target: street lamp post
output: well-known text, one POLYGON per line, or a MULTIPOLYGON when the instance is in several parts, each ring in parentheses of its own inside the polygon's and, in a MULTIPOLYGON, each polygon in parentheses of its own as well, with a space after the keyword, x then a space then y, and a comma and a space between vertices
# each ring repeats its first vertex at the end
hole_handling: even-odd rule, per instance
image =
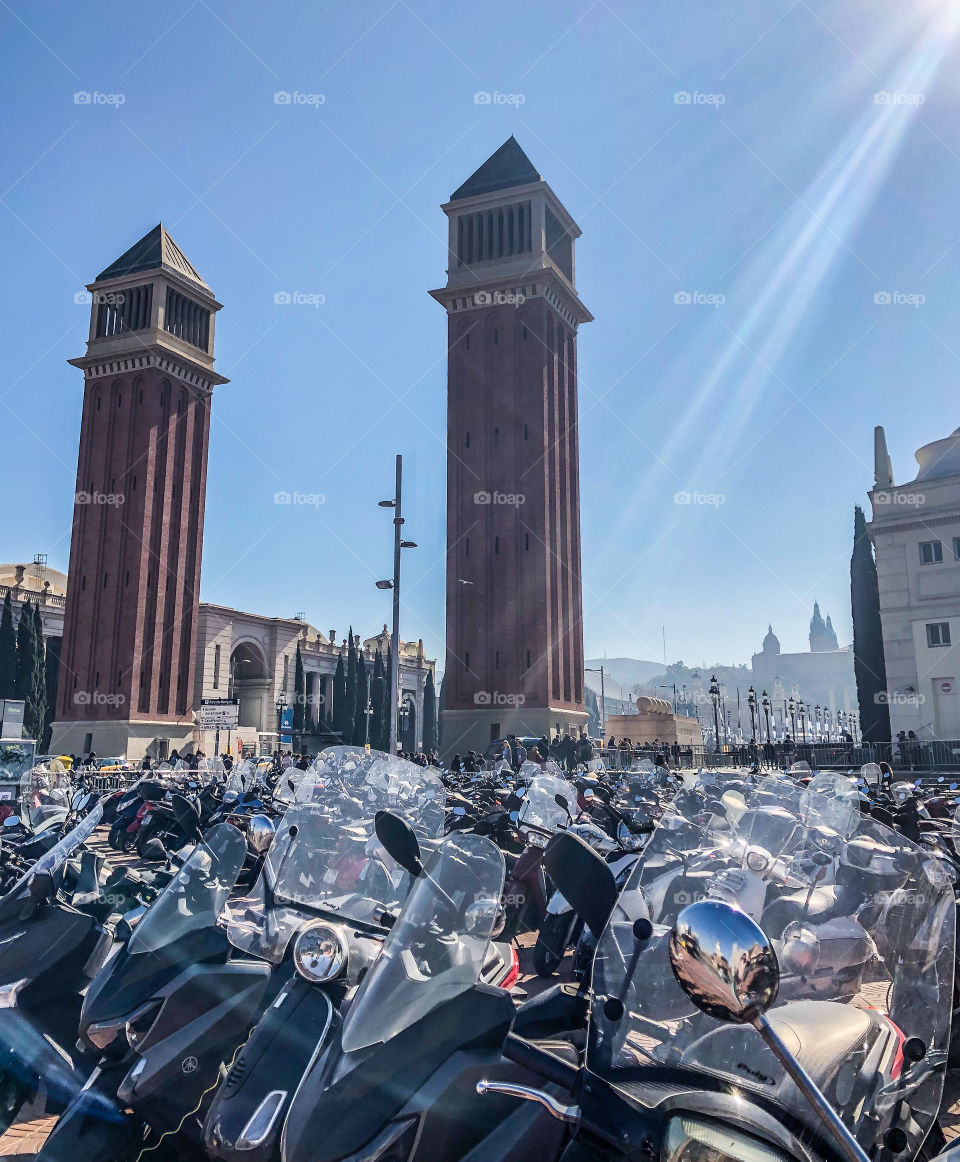
POLYGON ((787 703, 788 711, 791 724, 791 736, 795 743, 796 736, 796 706, 793 696, 791 695, 787 703))
POLYGON ((374 712, 372 702, 369 696, 368 696, 365 708, 363 712, 365 716, 365 747, 368 747, 370 743, 369 734, 371 717, 374 712))
POLYGON ((675 683, 669 684, 660 684, 657 688, 672 689, 673 693, 673 709, 675 716, 677 713, 677 687, 675 683))
POLYGON ((709 694, 712 701, 715 726, 715 751, 719 754, 719 710, 720 692, 716 677, 712 675, 709 690, 709 694))
POLYGON ((283 712, 287 704, 286 693, 281 689, 276 701, 277 721, 277 731, 278 739, 277 746, 278 752, 281 748, 282 730, 282 722, 283 712))
POLYGON ((750 712, 752 739, 756 744, 756 719, 757 701, 755 689, 751 685, 748 690, 748 697, 747 699, 750 712))
POLYGON ((805 746, 807 742, 806 727, 806 708, 803 699, 801 698, 798 703, 798 715, 800 720, 802 740, 805 746))
POLYGON ((391 673, 389 736, 389 753, 396 755, 397 743, 398 696, 400 679, 399 666, 399 627, 401 550, 407 548, 417 548, 416 542, 402 540, 401 531, 404 521, 401 510, 402 490, 402 457, 399 453, 396 457, 396 475, 395 498, 378 502, 380 507, 394 508, 394 561, 393 576, 391 580, 377 580, 376 587, 382 589, 393 589, 393 619, 390 650, 391 673))
POLYGON ((762 690, 762 705, 766 726, 766 739, 767 743, 771 743, 770 718, 770 701, 766 691, 762 690))

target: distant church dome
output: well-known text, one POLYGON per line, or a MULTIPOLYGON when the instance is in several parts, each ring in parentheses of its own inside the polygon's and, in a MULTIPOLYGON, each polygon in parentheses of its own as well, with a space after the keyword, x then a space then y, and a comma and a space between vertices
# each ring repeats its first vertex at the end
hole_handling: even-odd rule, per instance
POLYGON ((764 653, 769 653, 778 654, 782 651, 779 640, 772 630, 772 624, 768 623, 768 631, 763 640, 762 649, 764 653))

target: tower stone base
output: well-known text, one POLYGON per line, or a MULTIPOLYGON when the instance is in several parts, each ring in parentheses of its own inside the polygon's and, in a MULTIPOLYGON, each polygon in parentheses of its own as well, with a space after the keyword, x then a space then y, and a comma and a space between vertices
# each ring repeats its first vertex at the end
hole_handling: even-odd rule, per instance
POLYGON ((162 757, 161 751, 165 742, 167 755, 175 749, 181 752, 193 745, 195 734, 192 722, 174 723, 167 721, 62 721, 53 723, 50 753, 86 755, 91 749, 98 757, 124 756, 131 761, 138 761, 147 756, 156 759, 162 757))
POLYGON ((470 749, 483 754, 496 736, 500 738, 510 735, 539 738, 545 735, 549 740, 561 732, 576 738, 586 728, 588 713, 551 707, 544 708, 506 706, 490 707, 479 706, 473 710, 451 710, 443 712, 443 738, 441 748, 444 759, 450 759, 455 754, 462 755, 470 749))

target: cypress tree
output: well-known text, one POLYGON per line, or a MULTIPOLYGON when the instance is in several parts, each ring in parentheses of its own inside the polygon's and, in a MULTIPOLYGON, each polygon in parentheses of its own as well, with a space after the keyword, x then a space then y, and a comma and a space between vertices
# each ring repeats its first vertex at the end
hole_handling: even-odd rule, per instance
POLYGON ((381 751, 385 749, 383 735, 384 713, 383 709, 386 686, 383 658, 378 646, 375 653, 372 677, 370 683, 370 697, 372 708, 370 731, 370 742, 372 748, 381 751))
POLYGON ((346 683, 343 654, 341 650, 338 656, 338 660, 333 680, 333 701, 332 728, 337 737, 336 742, 340 744, 346 741, 344 733, 346 718, 346 683))
POLYGON ((359 650, 357 660, 356 708, 353 743, 357 746, 364 746, 367 740, 368 721, 370 717, 366 713, 368 697, 368 678, 365 660, 362 650, 359 650))
POLYGON ((305 728, 305 719, 306 697, 305 678, 300 649, 300 644, 298 640, 295 661, 294 701, 293 716, 293 732, 300 735, 302 746, 302 738, 305 728))
POLYGON ((355 722, 357 714, 357 654, 351 625, 349 631, 346 682, 346 690, 344 728, 344 743, 349 745, 354 742, 355 722))
POLYGON ((35 639, 32 604, 28 600, 22 604, 16 633, 17 663, 14 691, 14 698, 28 703, 32 692, 35 663, 35 639))
POLYGON ((40 747, 42 753, 48 753, 52 734, 52 725, 56 715, 56 710, 62 638, 58 637, 50 637, 46 643, 44 672, 47 708, 47 724, 40 747))
POLYGON ((42 621, 38 602, 33 609, 33 624, 35 648, 33 677, 31 691, 30 709, 33 721, 32 737, 39 743, 45 734, 48 720, 45 672, 45 650, 42 621))
POLYGON ((890 742, 891 735, 877 573, 876 564, 862 508, 855 506, 854 544, 851 560, 851 604, 854 636, 853 649, 861 730, 865 742, 890 742))
POLYGON ((427 754, 436 749, 437 743, 436 693, 432 671, 428 671, 424 688, 423 703, 423 720, 422 739, 423 749, 427 754))
POLYGON ((12 599, 8 588, 0 615, 0 699, 15 698, 17 663, 16 632, 14 628, 12 614, 12 599))

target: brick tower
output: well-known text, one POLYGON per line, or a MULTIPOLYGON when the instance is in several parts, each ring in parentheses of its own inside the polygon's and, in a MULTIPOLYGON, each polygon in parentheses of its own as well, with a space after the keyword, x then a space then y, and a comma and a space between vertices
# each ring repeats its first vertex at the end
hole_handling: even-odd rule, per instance
POLYGON ((52 744, 54 753, 95 750, 98 755, 124 754, 133 759, 182 747, 192 739, 193 684, 211 398, 214 385, 229 382, 213 371, 214 317, 222 305, 160 224, 89 284, 92 302, 87 354, 69 362, 83 371, 85 381, 59 690, 52 744))
POLYGON ((496 736, 577 733, 585 725, 578 469, 576 337, 579 324, 593 319, 574 290, 574 242, 580 230, 512 136, 442 206, 449 219, 447 286, 430 293, 448 312, 447 584, 444 752, 485 749, 496 736))

